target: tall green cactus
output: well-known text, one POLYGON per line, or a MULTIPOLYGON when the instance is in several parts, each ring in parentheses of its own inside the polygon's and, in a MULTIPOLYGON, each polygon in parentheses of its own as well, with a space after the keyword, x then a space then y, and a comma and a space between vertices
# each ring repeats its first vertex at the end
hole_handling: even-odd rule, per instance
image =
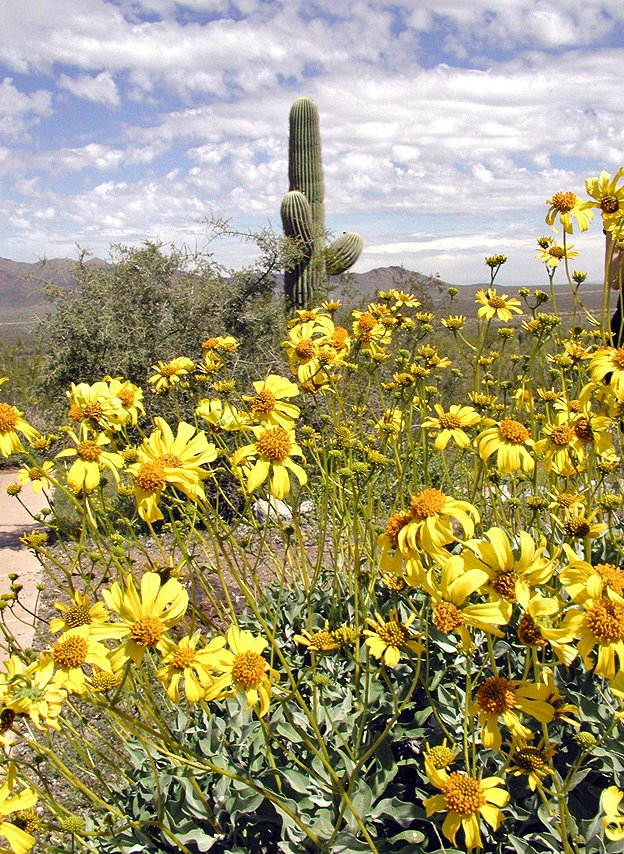
POLYGON ((282 201, 281 214, 284 232, 286 236, 297 241, 301 254, 297 264, 285 273, 284 285, 287 302, 293 307, 300 308, 308 306, 326 290, 328 276, 341 274, 354 264, 362 251, 363 243, 361 236, 352 231, 344 234, 328 247, 325 246, 324 188, 318 111, 314 102, 305 96, 296 100, 290 109, 289 124, 289 191, 282 201))

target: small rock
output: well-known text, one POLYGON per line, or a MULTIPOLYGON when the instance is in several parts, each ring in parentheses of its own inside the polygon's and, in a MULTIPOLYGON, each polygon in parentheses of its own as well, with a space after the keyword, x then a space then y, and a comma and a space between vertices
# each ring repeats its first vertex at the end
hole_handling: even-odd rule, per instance
POLYGON ((291 510, 287 504, 280 500, 272 497, 270 502, 264 499, 260 499, 255 502, 252 509, 254 516, 261 524, 266 522, 268 518, 273 521, 281 520, 285 524, 291 523, 293 519, 291 510))

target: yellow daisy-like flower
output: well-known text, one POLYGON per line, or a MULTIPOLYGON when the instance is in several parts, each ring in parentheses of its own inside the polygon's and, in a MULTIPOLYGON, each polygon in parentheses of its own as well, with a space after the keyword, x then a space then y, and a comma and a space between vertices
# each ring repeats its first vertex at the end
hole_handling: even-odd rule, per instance
POLYGON ((528 739, 516 738, 511 743, 509 755, 509 765, 506 771, 516 777, 526 775, 529 787, 533 791, 542 786, 546 777, 554 773, 551 764, 556 747, 554 743, 546 742, 543 737, 536 747, 529 743, 528 739))
POLYGON ((285 378, 271 373, 266 380, 254 382, 253 386, 257 394, 253 397, 244 395, 243 399, 249 402, 249 407, 254 418, 262 424, 267 425, 278 425, 288 430, 292 428, 300 413, 300 408, 286 400, 299 395, 300 391, 296 384, 285 378))
POLYGON ((559 218, 561 224, 567 234, 573 234, 573 217, 577 222, 581 231, 586 231, 593 217, 593 212, 588 206, 586 202, 582 202, 574 192, 557 192, 545 203, 550 205, 546 218, 546 222, 556 232, 555 220, 559 218))
POLYGON ((129 575, 123 588, 116 581, 109 590, 103 590, 102 595, 109 609, 120 617, 120 637, 125 638, 123 644, 112 653, 111 661, 115 671, 129 658, 139 665, 148 649, 157 649, 163 654, 168 654, 174 645, 165 632, 177 624, 188 608, 188 594, 177 579, 171 578, 161 586, 160 576, 153 572, 147 572, 141 577, 140 594, 136 589, 133 578, 129 575))
POLYGON ((536 258, 548 267, 557 268, 560 262, 566 259, 570 260, 578 256, 578 252, 574 250, 572 245, 565 247, 553 242, 545 247, 539 247, 536 253, 536 258))
POLYGON ((481 739, 484 747, 497 750, 501 747, 502 741, 498 718, 502 717, 504 724, 516 738, 528 738, 531 734, 530 730, 522 725, 518 712, 528 715, 543 723, 550 723, 554 717, 554 709, 547 700, 550 693, 548 685, 541 683, 527 683, 520 680, 512 681, 504 677, 492 677, 486 679, 479 687, 470 714, 477 714, 481 728, 481 739))
POLYGON ((121 400, 112 390, 108 382, 100 381, 92 384, 84 383, 75 384, 71 383, 70 388, 67 392, 69 403, 68 418, 77 423, 83 423, 89 427, 107 431, 118 431, 129 419, 129 413, 123 406, 121 400))
POLYGON ((29 466, 23 466, 18 473, 18 481, 23 485, 30 483, 34 493, 40 493, 45 490, 50 491, 53 482, 49 479, 53 476, 54 470, 53 463, 47 460, 40 464, 29 466))
POLYGON ((239 430, 249 422, 249 416, 245 413, 239 410, 230 402, 217 398, 213 399, 204 399, 200 401, 195 410, 197 415, 206 421, 211 432, 218 434, 224 431, 235 431, 239 430))
POLYGON ((601 809, 604 814, 601 820, 602 825, 605 836, 611 841, 618 842, 624 840, 624 813, 620 812, 620 806, 621 802, 624 797, 624 793, 617 786, 613 785, 602 792, 600 801, 601 809))
POLYGON ((573 662, 578 653, 576 648, 573 644, 574 636, 570 630, 560 625, 559 615, 562 609, 562 604, 560 598, 546 597, 537 589, 532 594, 518 621, 517 634, 518 639, 524 646, 539 648, 551 646, 559 662, 568 666, 573 662))
POLYGON ((58 720, 67 692, 61 688, 55 678, 55 661, 50 655, 42 655, 39 659, 26 667, 24 663, 13 657, 5 663, 7 673, 0 676, 0 684, 4 683, 5 692, 2 699, 4 706, 14 713, 28 716, 36 728, 44 732, 46 728, 60 730, 58 720))
POLYGON ((384 347, 389 344, 392 338, 392 327, 384 325, 371 311, 352 310, 352 316, 353 320, 352 325, 353 337, 360 345, 363 351, 378 347, 384 347))
MULTIPOLYGON (((95 665, 101 669, 110 672, 111 666, 108 656, 109 652, 107 647, 90 634, 88 625, 81 625, 63 632, 47 654, 54 661, 55 671, 54 682, 69 693, 83 694, 86 686, 85 681, 86 677, 83 668, 85 664, 95 665)), ((106 635, 109 639, 120 635, 119 626, 110 624, 106 635)))
POLYGON ((93 437, 89 434, 87 426, 82 424, 79 438, 72 430, 66 432, 75 444, 74 448, 65 449, 56 455, 56 459, 68 457, 77 457, 71 466, 67 474, 67 484, 71 491, 89 493, 95 490, 99 486, 101 471, 105 468, 109 470, 117 483, 119 479, 118 469, 123 467, 124 461, 120 454, 105 450, 105 446, 110 444, 110 440, 104 432, 100 432, 93 437))
POLYGON ((576 505, 567 510, 563 520, 556 519, 566 536, 574 540, 581 540, 587 537, 594 539, 600 537, 606 531, 608 526, 604 523, 593 521, 599 512, 598 508, 593 511, 587 516, 584 507, 576 505))
POLYGON ((366 637, 365 644, 373 657, 383 661, 386 666, 395 668, 401 657, 401 651, 406 649, 418 654, 424 653, 425 649, 417 640, 415 635, 410 632, 410 627, 414 620, 416 615, 412 614, 405 622, 401 621, 396 610, 391 610, 390 618, 387 622, 380 613, 375 612, 375 618, 367 618, 366 622, 371 628, 363 630, 366 637))
POLYGON ((136 426, 138 422, 138 418, 145 415, 145 411, 143 403, 143 390, 131 382, 120 377, 107 377, 111 394, 118 398, 131 424, 136 426))
POLYGON ((0 836, 6 840, 10 847, 10 851, 14 854, 25 854, 32 849, 36 841, 32 835, 7 818, 16 812, 30 809, 38 801, 37 794, 29 788, 24 788, 17 794, 12 794, 18 780, 15 765, 12 761, 8 766, 4 783, 0 788, 0 836))
POLYGON ((329 623, 326 619, 324 629, 313 631, 303 628, 300 634, 296 634, 292 637, 296 642, 306 647, 310 651, 319 653, 330 652, 334 651, 340 648, 340 642, 329 628, 329 623))
POLYGON ((498 788, 504 785, 504 780, 496 776, 478 779, 458 771, 449 773, 444 769, 435 769, 427 764, 426 769, 428 778, 435 787, 441 790, 441 794, 424 799, 423 803, 428 817, 443 810, 447 813, 442 826, 442 832, 452 845, 456 846, 456 837, 459 830, 463 830, 466 850, 484 847, 480 830, 480 817, 496 831, 504 819, 501 808, 509 802, 510 796, 506 790, 498 788))
POLYGON ((624 395, 624 346, 617 348, 609 346, 607 347, 602 347, 593 355, 589 365, 592 382, 597 383, 602 383, 609 374, 609 384, 617 397, 621 399, 624 395))
POLYGON ((518 538, 521 554, 516 558, 509 536, 501 528, 491 527, 485 534, 485 540, 472 539, 466 542, 463 556, 466 569, 476 568, 483 569, 488 575, 491 594, 511 602, 517 601, 526 609, 532 588, 545 584, 549 581, 555 571, 555 559, 544 557, 546 545, 545 539, 538 548, 532 537, 526 531, 519 531, 518 538))
MULTIPOLYGON (((319 328, 314 319, 303 323, 298 323, 289 330, 288 338, 282 343, 287 355, 292 373, 297 375, 297 369, 300 364, 305 364, 317 356, 320 342, 330 334, 327 328, 319 328)), ((324 319, 330 322, 333 330, 333 323, 329 317, 324 319)))
POLYGON ((522 314, 521 304, 519 300, 505 295, 498 295, 495 288, 488 288, 487 290, 479 289, 475 295, 475 301, 482 307, 478 309, 477 314, 478 318, 484 318, 489 321, 495 317, 504 322, 508 322, 512 320, 514 313, 518 314, 522 314))
POLYGON ((234 336, 216 336, 202 341, 202 349, 206 352, 220 351, 229 352, 235 352, 240 347, 240 343, 234 336))
POLYGON ((22 418, 23 414, 16 407, 4 402, 0 402, 0 452, 3 456, 8 457, 12 454, 21 452, 24 449, 17 433, 21 433, 30 443, 38 435, 38 431, 22 418))
POLYGON ((599 209, 603 218, 604 229, 610 230, 621 221, 624 210, 624 186, 618 186, 619 181, 624 175, 624 166, 612 176, 604 170, 596 177, 588 178, 585 183, 586 191, 593 201, 588 201, 586 205, 599 209))
POLYGON ((269 477, 270 481, 269 489, 272 495, 281 500, 290 492, 289 471, 293 473, 301 485, 307 484, 307 475, 304 469, 292 460, 293 456, 303 457, 303 453, 295 440, 295 433, 293 429, 288 430, 281 426, 260 426, 251 428, 256 438, 255 442, 238 449, 232 456, 232 466, 237 467, 250 458, 256 458, 246 477, 246 488, 248 493, 255 492, 269 477))
POLYGON ((427 741, 425 748, 424 755, 425 767, 428 763, 435 770, 447 768, 455 762, 457 755, 457 749, 455 743, 451 741, 451 746, 448 745, 448 740, 445 736, 441 744, 432 746, 427 741))
POLYGON ((473 427, 481 421, 481 417, 473 407, 452 404, 446 413, 442 405, 435 403, 434 407, 437 417, 429 416, 422 422, 422 427, 439 431, 434 442, 434 447, 440 451, 444 450, 452 439, 458 447, 464 449, 470 446, 471 441, 464 428, 473 427))
POLYGON ((55 634, 60 631, 64 632, 82 626, 88 626, 90 634, 97 639, 104 639, 109 638, 108 629, 110 625, 108 621, 109 615, 102 603, 97 602, 90 606, 88 595, 75 591, 69 606, 60 602, 55 602, 54 607, 62 616, 51 619, 49 626, 50 631, 55 634))
POLYGON ((588 593, 594 598, 601 597, 606 594, 607 589, 614 591, 617 595, 622 596, 624 592, 624 569, 611 563, 598 563, 593 566, 585 560, 580 559, 569 545, 564 544, 563 548, 568 558, 569 564, 559 572, 559 578, 572 600, 577 601, 588 593))
POLYGON ((567 415, 559 411, 555 416, 554 421, 544 425, 543 430, 545 437, 534 444, 534 451, 536 455, 542 457, 542 464, 547 472, 553 471, 557 474, 564 476, 573 476, 584 469, 585 453, 584 444, 579 434, 592 436, 590 425, 585 418, 583 425, 586 430, 576 430, 574 422, 569 421, 567 415))
POLYGON ((386 409, 379 419, 375 424, 375 429, 383 435, 397 435, 401 433, 404 423, 404 416, 403 412, 400 408, 386 409))
POLYGON ((222 662, 220 666, 222 673, 206 691, 205 699, 209 700, 234 694, 241 690, 244 694, 247 702, 247 708, 257 707, 257 714, 261 717, 268 713, 270 699, 272 695, 272 681, 279 680, 279 675, 261 654, 268 645, 266 639, 252 635, 249 631, 242 630, 237 626, 231 626, 227 633, 228 650, 221 650, 222 662))
POLYGON ((608 588, 605 596, 592 596, 592 589, 589 588, 577 595, 577 603, 580 607, 573 608, 565 616, 563 626, 578 640, 577 647, 587 669, 592 670, 599 676, 612 680, 616 674, 616 670, 624 668, 624 599, 608 588), (591 657, 595 650, 596 660, 591 657), (616 657, 619 664, 616 668, 616 657))
POLYGON ((198 649, 198 645, 202 639, 199 630, 192 635, 181 638, 177 644, 163 659, 163 665, 157 672, 157 677, 166 687, 167 696, 175 703, 180 703, 180 681, 184 680, 184 691, 187 699, 193 704, 204 697, 206 690, 225 666, 221 653, 225 645, 225 638, 217 637, 198 649))
POLYGON ((467 539, 473 536, 475 523, 481 520, 476 508, 468 502, 455 499, 435 488, 430 488, 421 491, 411 498, 409 511, 411 519, 399 529, 397 540, 398 549, 409 558, 414 552, 417 558, 420 550, 424 551, 433 556, 438 556, 443 548, 457 539, 453 527, 453 520, 461 527, 467 539))
POLYGON ((181 378, 195 370, 195 362, 187 357, 177 357, 166 363, 161 360, 159 360, 150 368, 156 372, 148 378, 148 383, 153 386, 154 390, 157 394, 165 394, 174 387, 174 385, 180 382, 181 378))
POLYGON ((435 577, 434 569, 430 571, 423 586, 432 598, 432 616, 434 625, 442 632, 448 635, 454 632, 459 634, 463 648, 468 649, 471 645, 471 638, 467 628, 473 627, 501 638, 504 634, 496 627, 509 623, 512 613, 512 604, 507 601, 491 602, 470 604, 467 600, 487 582, 488 576, 486 572, 480 569, 465 569, 462 555, 456 555, 449 558, 442 566, 439 579, 435 577))
POLYGON ((535 444, 528 429, 518 421, 509 417, 505 417, 498 423, 486 419, 485 423, 490 425, 476 439, 479 454, 482 460, 486 461, 496 453, 496 464, 501 473, 532 472, 535 466, 535 462, 529 450, 535 444))

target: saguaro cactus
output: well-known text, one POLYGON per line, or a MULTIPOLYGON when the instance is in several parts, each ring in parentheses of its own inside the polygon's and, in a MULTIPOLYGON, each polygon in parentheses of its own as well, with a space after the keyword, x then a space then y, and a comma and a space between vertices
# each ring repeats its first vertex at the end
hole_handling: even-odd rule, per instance
POLYGON ((297 241, 302 254, 296 265, 286 271, 284 283, 287 301, 295 308, 306 307, 325 291, 328 275, 339 275, 349 269, 360 255, 363 245, 362 237, 354 232, 343 233, 329 248, 325 246, 324 188, 318 111, 314 102, 305 96, 296 100, 290 109, 289 124, 289 191, 282 201, 281 216, 285 235, 297 241))

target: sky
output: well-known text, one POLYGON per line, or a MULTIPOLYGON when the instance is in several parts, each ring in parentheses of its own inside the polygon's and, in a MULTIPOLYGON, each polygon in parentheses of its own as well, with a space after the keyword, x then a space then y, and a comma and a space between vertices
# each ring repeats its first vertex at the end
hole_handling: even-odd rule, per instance
MULTIPOLYGON (((77 256, 80 248, 106 258, 112 244, 135 245, 150 239, 211 253, 218 262, 234 268, 252 262, 256 247, 245 239, 213 241, 207 221, 227 219, 232 229, 243 233, 270 228, 281 234, 280 202, 288 187, 288 111, 296 97, 311 97, 319 108, 324 169, 326 225, 336 237, 344 231, 360 231, 366 244, 354 272, 395 264, 460 285, 486 281, 485 256, 501 253, 509 257, 496 282, 543 287, 547 282, 541 263, 535 259, 536 237, 553 232, 545 225, 546 200, 558 191, 572 191, 585 198, 585 179, 624 166, 624 99, 622 95, 624 4, 621 0, 422 0, 391 3, 361 0, 2 0, 0 7, 0 256, 20 261, 77 256)), ((570 239, 579 254, 574 268, 588 271, 590 280, 601 280, 604 249, 599 221, 570 239)))

